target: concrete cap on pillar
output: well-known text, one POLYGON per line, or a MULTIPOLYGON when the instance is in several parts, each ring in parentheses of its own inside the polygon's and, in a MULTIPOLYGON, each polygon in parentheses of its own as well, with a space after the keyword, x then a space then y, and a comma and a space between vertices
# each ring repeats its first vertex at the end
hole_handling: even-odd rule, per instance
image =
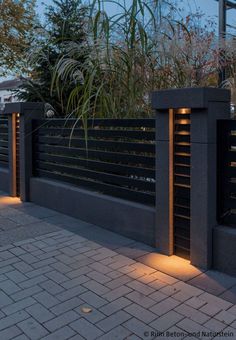
POLYGON ((4 111, 4 114, 7 115, 14 113, 18 113, 22 114, 27 111, 30 110, 34 110, 32 111, 39 110, 44 110, 44 103, 40 102, 16 102, 14 103, 10 103, 6 104, 4 111))
POLYGON ((201 88, 187 88, 175 89, 161 90, 153 92, 151 98, 152 108, 158 110, 165 110, 171 108, 176 109, 174 108, 179 108, 183 107, 188 108, 207 108, 209 102, 213 101, 224 102, 230 102, 230 90, 216 88, 205 87, 201 88))

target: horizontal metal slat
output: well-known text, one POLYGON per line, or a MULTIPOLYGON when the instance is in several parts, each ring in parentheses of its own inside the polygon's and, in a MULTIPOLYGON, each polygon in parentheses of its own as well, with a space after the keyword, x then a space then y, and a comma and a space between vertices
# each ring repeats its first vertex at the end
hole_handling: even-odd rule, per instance
MULTIPOLYGON (((37 152, 35 156, 35 160, 49 161, 54 162, 74 165, 87 168, 91 170, 94 170, 106 172, 111 172, 124 175, 130 175, 153 179, 155 179, 155 170, 150 169, 146 168, 130 166, 126 165, 112 163, 99 161, 88 159, 83 159, 76 157, 72 157, 65 153, 60 155, 54 154, 44 153, 40 152, 40 153, 37 152)), ((1 148, 0 151, 1 153, 1 148)))
POLYGON ((88 180, 81 179, 71 176, 59 174, 51 173, 50 171, 42 170, 35 168, 35 175, 41 177, 54 179, 55 180, 67 182, 74 185, 82 187, 91 189, 98 192, 116 197, 122 198, 129 201, 129 200, 140 203, 144 204, 153 205, 155 204, 155 195, 139 192, 133 191, 128 189, 115 186, 108 184, 96 182, 88 180))
POLYGON ((135 188, 141 191, 154 192, 155 190, 155 183, 150 182, 137 179, 133 179, 129 177, 120 176, 111 174, 94 171, 75 167, 71 167, 64 165, 60 165, 56 163, 52 163, 40 161, 36 161, 36 165, 38 169, 46 170, 48 171, 62 173, 69 175, 71 175, 82 178, 92 180, 109 183, 110 184, 129 187, 131 188, 135 188))
MULTIPOLYGON (((135 119, 137 118, 131 119, 111 119, 107 118, 103 119, 98 119, 94 118, 96 119, 88 119, 87 122, 88 127, 100 126, 103 127, 122 127, 151 128, 155 129, 155 118, 135 119)), ((47 123, 49 126, 64 127, 62 126, 72 127, 75 125, 76 127, 83 126, 83 122, 82 120, 74 119, 64 119, 53 118, 49 119, 45 119, 37 120, 39 119, 34 120, 35 127, 40 126, 47 126, 47 123)))
MULTIPOLYGON (((108 129, 110 130, 98 129, 88 129, 86 132, 88 138, 100 138, 104 139, 108 138, 112 139, 114 138, 118 138, 135 139, 141 141, 141 140, 154 141, 155 139, 155 132, 148 131, 144 131, 140 130, 141 131, 129 130, 114 130, 108 129)), ((51 135, 63 136, 72 137, 84 137, 85 135, 85 130, 76 128, 75 129, 67 128, 51 128, 43 127, 38 129, 37 133, 44 136, 51 135)))
POLYGON ((66 153, 67 155, 79 157, 80 156, 84 158, 94 159, 98 159, 102 161, 106 161, 115 162, 123 164, 132 164, 138 166, 144 165, 145 167, 149 167, 154 168, 155 164, 155 157, 141 156, 143 155, 126 154, 117 152, 113 152, 97 150, 88 150, 76 148, 53 145, 38 144, 35 146, 35 150, 42 152, 54 153, 61 152, 66 153))
MULTIPOLYGON (((153 144, 134 143, 128 142, 111 141, 93 140, 88 140, 87 143, 88 149, 98 149, 127 152, 146 153, 155 154, 155 145, 153 144)), ((70 138, 52 137, 38 136, 35 141, 41 143, 50 145, 71 146, 71 147, 86 148, 86 143, 84 139, 75 138, 69 139, 70 138)))

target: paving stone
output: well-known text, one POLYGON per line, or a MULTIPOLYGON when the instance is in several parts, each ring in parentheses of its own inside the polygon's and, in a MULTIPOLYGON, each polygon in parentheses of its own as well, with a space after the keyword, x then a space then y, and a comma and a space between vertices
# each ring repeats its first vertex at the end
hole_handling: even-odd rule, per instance
POLYGON ((74 310, 80 315, 78 316, 85 318, 85 319, 93 324, 97 323, 98 322, 106 317, 107 316, 98 310, 87 304, 83 304, 74 310), (89 308, 91 308, 91 312, 87 313, 86 314, 83 310, 84 307, 89 308))
POLYGON ((29 340, 29 339, 26 335, 22 334, 14 338, 14 340, 29 340))
POLYGON ((172 298, 170 297, 158 303, 150 308, 150 312, 151 311, 159 316, 161 316, 166 313, 178 306, 180 303, 172 298))
MULTIPOLYGON (((204 333, 208 334, 209 333, 209 329, 187 318, 186 318, 177 323, 177 326, 186 332, 192 333, 196 333, 196 334, 200 332, 200 334, 204 334, 204 333)), ((211 336, 206 336, 208 335, 204 336, 204 340, 206 339, 209 340, 213 337, 211 336)))
POLYGON ((110 289, 109 289, 103 285, 102 285, 97 282, 93 280, 91 280, 89 281, 84 283, 83 286, 90 290, 99 295, 103 295, 108 294, 110 293, 110 289))
POLYGON ((13 264, 14 267, 22 273, 24 274, 28 272, 33 270, 34 268, 28 264, 22 261, 20 261, 18 262, 13 264))
POLYGON ((52 268, 48 266, 43 266, 45 267, 38 268, 26 273, 25 275, 29 278, 33 278, 41 275, 52 271, 52 268))
MULTIPOLYGON (((84 275, 82 275, 78 277, 70 280, 68 280, 65 282, 60 284, 64 287, 63 288, 67 289, 74 288, 72 287, 78 286, 87 282, 91 279, 84 275)), ((85 292, 85 287, 84 290, 85 292)))
POLYGON ((134 303, 125 308, 125 311, 129 313, 132 316, 146 323, 148 323, 152 321, 157 318, 157 315, 146 309, 134 303))
POLYGON ((57 261, 53 256, 52 258, 51 254, 50 252, 50 256, 47 258, 43 260, 41 259, 37 262, 32 263, 32 267, 35 269, 39 269, 39 268, 47 266, 57 262, 57 261))
POLYGON ((131 333, 131 332, 122 326, 118 326, 106 334, 100 337, 99 340, 111 340, 115 339, 119 340, 128 339, 128 337, 131 333))
POLYGON ((117 271, 113 271, 106 274, 106 275, 112 278, 112 279, 116 279, 124 275, 123 274, 123 273, 117 271))
POLYGON ((4 291, 5 293, 9 295, 13 294, 21 289, 20 287, 10 280, 9 279, 1 282, 0 283, 0 289, 4 291))
POLYGON ((17 324, 18 327, 32 340, 37 340, 37 339, 41 340, 44 336, 48 334, 48 331, 35 320, 33 318, 29 318, 29 319, 23 321, 17 324))
POLYGON ((21 321, 26 319, 29 318, 29 314, 23 311, 19 311, 19 312, 12 314, 1 319, 0 320, 0 330, 2 330, 14 325, 21 321))
POLYGON ((186 304, 193 308, 197 309, 205 305, 206 303, 206 302, 201 300, 197 297, 193 297, 189 299, 190 300, 185 301, 185 305, 186 304))
MULTIPOLYGON (((111 289, 114 289, 119 287, 131 281, 132 281, 132 277, 131 279, 129 276, 121 274, 121 273, 118 274, 122 275, 117 278, 113 279, 113 280, 108 282, 107 284, 106 282, 106 286, 111 289)), ((107 276, 109 274, 108 272, 107 276)))
POLYGON ((121 297, 116 300, 111 302, 100 308, 100 311, 108 316, 118 311, 123 309, 132 303, 130 300, 124 297, 121 297))
POLYGON ((4 330, 0 331, 0 339, 3 340, 11 340, 17 336, 22 333, 20 329, 18 327, 14 326, 10 327, 4 330))
POLYGON ((62 327, 63 327, 76 320, 79 318, 77 313, 71 310, 65 313, 64 314, 52 319, 44 324, 44 327, 48 329, 51 333, 52 332, 62 327))
POLYGON ((70 324, 71 325, 69 326, 86 339, 92 340, 97 338, 101 336, 103 333, 101 330, 91 323, 86 320, 82 318, 80 319, 75 321, 70 324))
POLYGON ((220 312, 222 309, 222 308, 213 303, 206 303, 204 306, 199 309, 201 311, 206 314, 210 316, 213 316, 220 312))
POLYGON ((5 306, 9 305, 13 302, 11 298, 6 294, 4 292, 0 291, 0 307, 1 309, 5 306))
MULTIPOLYGON (((167 283, 165 283, 159 280, 155 280, 149 283, 147 284, 155 290, 159 290, 167 285, 167 283)), ((138 280, 142 281, 142 279, 143 277, 138 280)))
POLYGON ((72 270, 71 267, 60 262, 54 262, 56 263, 51 263, 53 264, 49 265, 57 271, 63 274, 65 274, 71 271, 72 270))
POLYGON ((152 288, 140 282, 134 280, 132 281, 127 283, 126 285, 134 290, 135 290, 143 294, 144 295, 149 295, 155 292, 156 291, 152 288))
POLYGON ((57 299, 52 295, 45 291, 44 291, 34 295, 32 296, 40 303, 47 308, 50 308, 58 304, 59 304, 59 300, 57 299))
POLYGON ((10 251, 6 250, 4 251, 0 251, 0 260, 6 260, 14 257, 14 256, 10 251))
POLYGON ((236 305, 234 305, 228 309, 226 310, 230 313, 236 315, 236 305))
POLYGON ((129 330, 133 333, 140 337, 142 339, 153 339, 154 337, 155 331, 153 328, 137 319, 136 318, 132 318, 123 324, 123 327, 127 328, 129 330))
POLYGON ((149 274, 153 273, 153 275, 155 275, 157 280, 158 280, 164 283, 172 285, 173 284, 177 283, 179 281, 173 277, 170 276, 164 273, 157 271, 153 272, 155 273, 152 272, 149 274))
POLYGON ((75 297, 74 298, 61 303, 60 303, 49 310, 53 313, 58 316, 59 315, 71 310, 77 307, 83 303, 79 298, 75 297))
POLYGON ((110 268, 104 265, 99 262, 93 262, 93 263, 89 265, 89 267, 103 274, 106 274, 112 271, 112 268, 110 268))
POLYGON ((206 321, 210 319, 211 318, 207 315, 185 304, 181 304, 175 308, 175 311, 184 316, 189 318, 194 321, 200 324, 202 324, 206 322, 206 321))
POLYGON ((159 302, 164 300, 168 298, 169 297, 159 291, 155 291, 155 292, 149 295, 148 297, 152 299, 156 302, 159 302))
POLYGON ((11 249, 10 248, 10 252, 15 255, 18 256, 22 255, 26 253, 26 251, 20 247, 15 247, 11 249))
POLYGON ((226 274, 211 270, 201 274, 189 281, 189 283, 200 288, 206 292, 213 294, 218 295, 222 293, 226 290, 230 288, 234 285, 236 284, 236 278, 230 276, 226 274))
POLYGON ((87 291, 87 289, 82 286, 77 286, 70 289, 68 289, 63 292, 56 295, 56 298, 62 302, 63 301, 65 301, 77 296, 78 296, 87 291))
POLYGON ((220 308, 225 310, 231 307, 232 305, 232 303, 231 303, 211 294, 205 292, 199 296, 199 300, 200 298, 201 300, 209 303, 213 303, 219 307, 220 308))
POLYGON ((148 297, 137 291, 134 291, 126 295, 127 298, 132 301, 140 305, 145 308, 149 308, 155 304, 156 304, 156 301, 148 297))
POLYGON ((29 253, 24 254, 19 256, 20 259, 28 264, 30 264, 30 265, 36 262, 38 262, 38 259, 34 256, 29 253))
POLYGON ((110 281, 112 281, 110 280, 112 279, 107 276, 99 272, 95 271, 90 271, 92 272, 87 273, 87 276, 92 279, 102 284, 104 284, 110 281))
POLYGON ((227 327, 227 325, 219 321, 212 318, 211 319, 207 321, 204 325, 204 326, 214 332, 220 332, 227 327))
POLYGON ((18 301, 34 295, 37 293, 41 292, 42 290, 42 288, 36 285, 34 286, 33 286, 29 288, 22 290, 12 295, 11 294, 11 298, 15 301, 18 301))
POLYGON ((96 308, 99 308, 108 303, 107 302, 107 301, 94 293, 89 291, 90 292, 86 292, 80 295, 79 298, 80 298, 85 302, 90 305, 91 305, 96 308))
POLYGON ((42 338, 42 340, 64 340, 71 339, 69 340, 75 339, 73 340, 78 340, 82 339, 78 334, 74 337, 72 339, 72 337, 75 333, 70 327, 66 326, 54 332, 47 336, 42 338))
POLYGON ((40 323, 43 323, 55 317, 50 311, 40 304, 39 303, 35 303, 35 304, 27 308, 26 309, 27 313, 28 313, 35 319, 40 323))
POLYGON ((230 324, 234 321, 236 320, 236 316, 233 314, 227 311, 223 311, 225 310, 222 311, 214 316, 214 318, 224 323, 229 325, 230 324))
POLYGON ((52 271, 50 272, 45 274, 45 276, 46 276, 53 281, 59 284, 64 282, 68 280, 68 277, 61 273, 56 271, 52 271))
POLYGON ((128 287, 123 285, 124 286, 121 286, 111 291, 106 294, 103 295, 103 297, 109 301, 112 301, 117 299, 123 296, 124 296, 132 291, 132 289, 128 287))
POLYGON ((31 279, 27 279, 26 281, 19 283, 19 286, 24 289, 29 288, 33 286, 37 285, 47 280, 48 280, 47 277, 42 274, 42 275, 36 277, 31 279))
POLYGON ((29 306, 30 306, 35 303, 35 301, 32 297, 28 297, 26 298, 2 308, 2 311, 7 315, 9 315, 22 310, 29 306))
POLYGON ((75 270, 73 270, 67 273, 66 276, 70 278, 71 279, 78 277, 82 275, 84 275, 94 270, 86 266, 82 266, 82 267, 75 270))
POLYGON ((218 335, 216 339, 218 340, 219 338, 219 340, 234 339, 236 338, 236 330, 231 327, 228 327, 223 330, 223 335, 221 336, 222 335, 218 335))
POLYGON ((104 331, 104 332, 108 332, 119 325, 123 324, 126 321, 131 318, 131 315, 127 313, 124 311, 119 311, 109 316, 97 323, 97 327, 98 327, 104 331))
POLYGON ((65 291, 63 287, 60 285, 59 285, 53 281, 52 280, 49 280, 45 281, 41 283, 40 282, 40 287, 41 287, 49 293, 49 294, 54 295, 61 293, 65 291))
POLYGON ((19 271, 17 270, 16 270, 6 273, 6 275, 8 278, 16 283, 18 283, 26 280, 27 278, 26 276, 19 271))
POLYGON ((184 316, 174 311, 169 311, 169 312, 162 316, 150 323, 150 326, 160 332, 163 332, 167 330, 173 326, 177 323, 184 318, 184 316))

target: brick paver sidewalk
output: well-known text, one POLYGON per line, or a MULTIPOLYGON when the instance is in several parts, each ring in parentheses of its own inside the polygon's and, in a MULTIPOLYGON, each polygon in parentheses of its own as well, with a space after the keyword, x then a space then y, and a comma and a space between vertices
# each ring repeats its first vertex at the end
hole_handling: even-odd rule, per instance
POLYGON ((32 205, 22 205, 20 209, 16 206, 9 204, 3 196, 0 206, 0 243, 4 238, 5 232, 12 243, 0 247, 0 340, 52 339, 59 340, 69 339, 73 340, 86 339, 187 339, 236 339, 236 306, 230 302, 210 294, 200 289, 147 266, 137 261, 79 235, 52 225, 48 222, 53 216, 59 218, 60 214, 32 205), (47 215, 47 223, 41 220, 43 215, 47 215), (28 235, 28 230, 32 230, 33 238, 28 235), (26 207, 31 210, 31 215, 28 214, 26 207), (14 239, 16 234, 20 241, 14 239), (14 230, 14 237, 10 231, 14 230), (215 334, 222 331, 221 335, 215 334))

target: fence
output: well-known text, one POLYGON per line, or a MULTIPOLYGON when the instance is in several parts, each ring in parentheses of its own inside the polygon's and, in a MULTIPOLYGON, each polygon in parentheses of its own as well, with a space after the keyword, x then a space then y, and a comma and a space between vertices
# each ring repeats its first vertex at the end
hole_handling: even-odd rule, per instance
POLYGON ((33 172, 34 176, 59 180, 108 195, 150 205, 155 205, 155 119, 96 119, 88 121, 88 130, 84 130, 82 121, 57 119, 50 119, 46 120, 33 120, 34 140, 33 144, 34 148, 33 172))
MULTIPOLYGON (((235 246, 236 238, 235 218, 236 186, 236 141, 236 123, 228 120, 230 116, 230 94, 227 90, 206 88, 159 91, 154 93, 152 103, 157 116, 153 119, 90 119, 86 130, 81 121, 43 118, 44 107, 41 103, 7 104, 4 115, 8 115, 9 132, 13 130, 16 114, 20 113, 19 144, 11 132, 8 142, 0 146, 0 150, 5 152, 8 144, 9 163, 0 163, 0 189, 9 181, 10 194, 15 195, 18 187, 22 201, 29 201, 53 209, 153 246, 161 253, 169 256, 174 254, 190 259, 191 263, 205 269, 212 267, 236 275, 236 250, 235 246), (19 163, 19 171, 13 171, 19 163), (216 124, 220 120, 218 130, 216 124)), ((3 123, 1 142, 5 137, 6 127, 3 123)))
POLYGON ((218 219, 219 223, 226 225, 232 226, 236 228, 236 120, 220 120, 218 123, 218 181, 219 188, 218 201, 218 219))
POLYGON ((9 163, 8 154, 8 119, 0 114, 0 166, 6 168, 7 168, 9 163))

